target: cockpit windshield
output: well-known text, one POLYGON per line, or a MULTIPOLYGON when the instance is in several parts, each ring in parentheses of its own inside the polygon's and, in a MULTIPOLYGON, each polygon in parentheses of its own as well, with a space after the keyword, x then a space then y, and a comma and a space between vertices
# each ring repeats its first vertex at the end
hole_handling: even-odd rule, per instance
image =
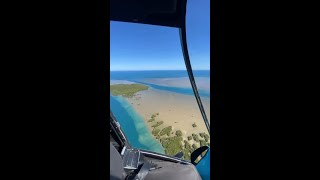
MULTIPOLYGON (((210 135, 200 111, 189 79, 182 52, 179 32, 178 28, 141 24, 110 21, 110 50, 111 54, 110 71, 110 106, 113 113, 127 137, 129 142, 133 147, 152 151, 173 156, 182 151, 184 159, 190 160, 190 154, 199 147, 207 145, 210 146, 210 135)), ((202 40, 203 46, 198 48, 205 48, 201 51, 194 51, 190 56, 191 61, 194 66, 193 73, 198 87, 198 91, 208 119, 210 119, 210 69, 208 40, 199 38, 196 43, 199 47, 202 40)), ((199 13, 200 9, 194 9, 188 8, 189 13, 199 13)), ((188 39, 188 43, 193 43, 194 39, 188 39)))

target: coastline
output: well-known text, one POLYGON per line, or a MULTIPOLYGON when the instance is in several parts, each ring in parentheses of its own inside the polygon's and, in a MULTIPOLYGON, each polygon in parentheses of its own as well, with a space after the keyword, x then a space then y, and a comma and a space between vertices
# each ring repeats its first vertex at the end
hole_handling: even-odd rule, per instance
MULTIPOLYGON (((124 106, 127 112, 130 108, 130 117, 122 118, 122 122, 128 119, 135 121, 127 131, 135 131, 136 137, 130 137, 132 141, 139 141, 142 146, 138 145, 134 147, 151 150, 156 149, 166 152, 163 154, 174 155, 182 150, 184 154, 184 159, 190 160, 190 156, 193 151, 199 147, 207 145, 210 146, 210 136, 204 122, 196 100, 193 94, 189 93, 181 92, 180 89, 167 89, 162 87, 145 84, 137 82, 124 80, 110 80, 110 85, 121 84, 140 84, 148 87, 147 89, 143 88, 134 88, 130 85, 126 86, 120 86, 116 89, 113 85, 113 90, 118 98, 126 102, 121 105, 124 106), (151 147, 153 144, 157 144, 157 148, 151 147)), ((208 118, 210 121, 210 98, 205 96, 200 96, 208 118)), ((185 79, 179 78, 182 81, 177 84, 184 84, 185 79)), ((178 82, 178 77, 173 79, 178 82)), ((168 81, 167 77, 164 81, 168 81)), ((167 83, 165 87, 169 87, 167 83)))
MULTIPOLYGON (((156 124, 148 121, 154 113, 159 113, 155 121, 163 121, 163 124, 158 127, 161 129, 172 125, 172 133, 178 130, 182 130, 182 136, 183 140, 188 140, 188 136, 192 136, 194 134, 204 133, 208 134, 208 132, 198 107, 196 100, 194 96, 185 95, 176 93, 158 90, 150 88, 150 89, 136 93, 134 97, 130 98, 126 98, 128 101, 134 108, 143 118, 150 133, 155 129, 151 126, 156 124), (193 123, 196 123, 197 127, 192 126, 193 123)), ((204 100, 206 112, 210 112, 210 104, 209 100, 204 100)), ((192 139, 188 143, 195 144, 200 144, 192 139)), ((208 118, 210 119, 210 113, 207 113, 208 118)), ((210 143, 210 139, 208 142, 210 143)))
POLYGON ((123 111, 119 112, 114 112, 116 117, 118 118, 118 120, 126 134, 130 144, 134 145, 136 147, 161 153, 164 153, 164 149, 159 141, 155 138, 147 127, 147 125, 142 116, 135 110, 133 106, 131 106, 127 99, 121 96, 113 96, 111 95, 112 98, 119 103, 119 104, 127 114, 127 117, 124 117, 124 115, 123 111), (127 120, 130 119, 130 121, 127 120))

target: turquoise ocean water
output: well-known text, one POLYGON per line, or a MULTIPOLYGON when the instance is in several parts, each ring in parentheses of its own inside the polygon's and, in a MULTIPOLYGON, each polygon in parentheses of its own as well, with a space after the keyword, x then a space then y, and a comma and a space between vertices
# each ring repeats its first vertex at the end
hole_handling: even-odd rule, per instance
MULTIPOLYGON (((130 144, 138 148, 149 150, 161 153, 164 153, 164 150, 160 143, 157 141, 149 131, 145 123, 144 119, 140 116, 126 99, 120 96, 114 96, 110 95, 110 103, 111 109, 113 113, 119 122, 128 139, 130 144)), ((144 84, 156 89, 172 92, 178 93, 182 94, 193 95, 193 92, 191 88, 169 87, 165 86, 161 86, 154 84, 144 83, 140 81, 146 78, 171 78, 186 77, 188 76, 186 71, 182 71, 177 71, 110 71, 110 80, 126 80, 144 84)), ((194 71, 195 77, 210 77, 210 71, 194 71)), ((209 98, 211 93, 207 91, 198 90, 201 97, 209 98)))
POLYGON ((160 153, 164 153, 164 150, 162 146, 153 136, 149 131, 143 119, 134 109, 127 100, 120 96, 114 96, 110 95, 110 101, 111 109, 120 124, 122 129, 125 133, 125 134, 128 139, 130 144, 134 147, 153 151, 160 153))

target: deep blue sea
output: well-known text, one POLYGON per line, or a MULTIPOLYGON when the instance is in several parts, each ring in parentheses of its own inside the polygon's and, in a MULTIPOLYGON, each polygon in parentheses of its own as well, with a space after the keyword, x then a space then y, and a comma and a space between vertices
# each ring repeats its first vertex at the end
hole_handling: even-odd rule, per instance
MULTIPOLYGON (((188 77, 187 71, 185 70, 155 70, 151 71, 111 71, 110 74, 110 80, 136 80, 148 78, 171 78, 188 77)), ((210 77, 210 71, 208 70, 194 70, 193 73, 195 77, 210 77)))
MULTIPOLYGON (((125 99, 120 96, 115 97, 110 94, 110 103, 111 109, 121 126, 126 135, 129 140, 130 144, 135 147, 153 151, 161 153, 165 153, 161 145, 153 136, 149 131, 143 119, 125 99)), ((147 85, 155 89, 163 90, 173 92, 190 95, 194 95, 193 94, 192 88, 171 87, 141 82, 141 80, 148 78, 173 78, 188 77, 187 71, 179 70, 171 71, 110 71, 110 80, 126 80, 135 82, 147 85)), ((210 77, 210 70, 194 70, 194 77, 210 77)), ((201 97, 210 97, 210 93, 206 91, 202 90, 198 90, 201 97)))

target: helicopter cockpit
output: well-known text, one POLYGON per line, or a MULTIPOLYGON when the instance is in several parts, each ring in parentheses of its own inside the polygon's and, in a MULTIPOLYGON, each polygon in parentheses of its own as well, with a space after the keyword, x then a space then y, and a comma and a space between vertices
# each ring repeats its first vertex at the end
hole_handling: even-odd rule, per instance
MULTIPOLYGON (((167 179, 184 180, 192 180, 209 179, 210 173, 210 126, 207 114, 208 112, 203 104, 202 96, 206 96, 207 92, 197 87, 196 78, 192 69, 187 44, 186 18, 187 4, 187 0, 157 0, 153 1, 143 0, 110 0, 110 21, 117 22, 123 22, 168 27, 178 29, 180 35, 180 39, 184 63, 186 69, 185 74, 190 85, 190 89, 184 88, 171 88, 174 90, 180 90, 183 94, 193 95, 194 103, 199 112, 198 118, 203 119, 203 124, 199 125, 206 131, 197 134, 180 130, 175 130, 170 126, 164 127, 161 131, 158 127, 163 127, 163 121, 157 121, 159 113, 154 113, 147 122, 154 123, 152 133, 157 140, 161 142, 163 147, 173 147, 173 142, 184 141, 184 143, 176 146, 174 148, 156 151, 141 147, 132 144, 129 139, 139 138, 132 134, 130 134, 130 130, 123 130, 123 126, 119 120, 128 122, 127 118, 116 116, 126 114, 123 110, 116 110, 111 106, 110 114, 110 178, 120 180, 124 179, 131 180, 167 179), (194 142, 193 146, 188 142, 194 142)), ((156 88, 160 89, 164 86, 153 84, 149 82, 142 82, 132 78, 130 83, 112 84, 111 91, 112 96, 116 96, 121 95, 128 98, 133 98, 137 100, 128 101, 140 108, 148 108, 144 106, 140 106, 139 100, 140 96, 135 96, 144 90, 156 88)), ((145 76, 135 72, 131 72, 125 76, 145 76)), ((196 123, 192 123, 189 128, 195 129, 199 128, 196 123)), ((205 74, 208 76, 207 72, 198 71, 197 74, 205 74)), ((164 74, 169 73, 164 71, 159 71, 158 74, 164 74)), ((120 73, 116 72, 117 77, 123 76, 120 73)), ((164 115, 161 111, 160 117, 164 115)), ((175 73, 181 74, 181 71, 175 73)), ((179 122, 170 122, 174 124, 179 122)))

